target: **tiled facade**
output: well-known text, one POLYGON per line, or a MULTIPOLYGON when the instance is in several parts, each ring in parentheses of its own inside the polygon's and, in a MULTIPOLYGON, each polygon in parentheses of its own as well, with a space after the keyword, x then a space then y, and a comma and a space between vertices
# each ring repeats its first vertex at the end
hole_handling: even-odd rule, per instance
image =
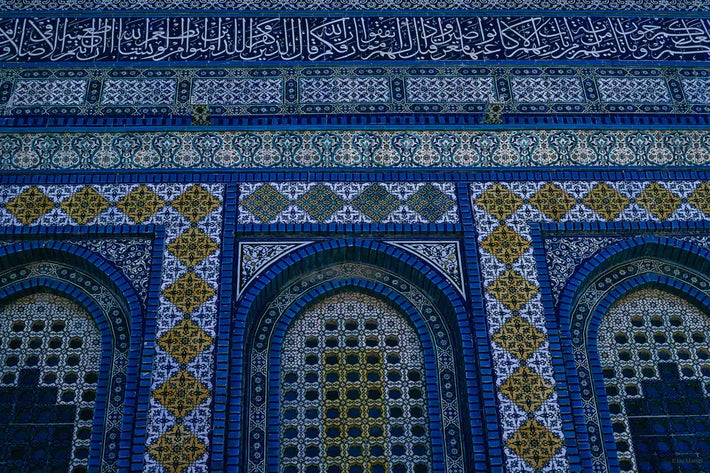
POLYGON ((0 472, 66 473, 465 473, 536 473, 707 472, 710 390, 707 330, 710 313, 710 41, 707 5, 694 1, 623 0, 539 2, 484 0, 322 1, 165 0, 157 6, 141 0, 53 0, 40 4, 10 0, 0 8, 0 472))

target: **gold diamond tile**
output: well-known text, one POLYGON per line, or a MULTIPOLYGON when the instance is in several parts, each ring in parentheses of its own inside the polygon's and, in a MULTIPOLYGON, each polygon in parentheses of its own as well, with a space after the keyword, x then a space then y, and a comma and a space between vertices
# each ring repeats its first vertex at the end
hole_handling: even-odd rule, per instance
POLYGON ((6 205, 7 210, 13 214, 22 224, 29 225, 54 208, 54 202, 36 187, 31 187, 11 200, 6 205))
POLYGON ((576 200, 565 191, 553 183, 547 183, 528 201, 553 221, 558 221, 576 204, 576 200))
POLYGON ((289 200, 269 184, 264 184, 243 199, 241 205, 254 215, 261 223, 269 223, 289 205, 289 200))
POLYGON ((90 186, 86 186, 61 203, 61 209, 80 225, 83 225, 92 220, 101 213, 110 207, 109 202, 100 194, 90 186))
POLYGON ((531 247, 531 243, 514 231, 505 225, 501 225, 482 241, 481 246, 498 259, 507 265, 511 265, 524 253, 531 247))
POLYGON ((521 309, 530 299, 537 294, 538 288, 523 277, 513 270, 508 270, 497 278, 492 284, 488 286, 487 291, 508 308, 516 311, 521 309))
POLYGON ((702 182, 697 188, 688 198, 688 203, 693 206, 697 208, 706 214, 706 215, 710 215, 710 183, 706 182, 702 182))
POLYGON ((167 246, 168 250, 183 263, 189 267, 193 267, 199 264, 206 258, 217 250, 219 246, 208 236, 198 228, 192 227, 181 235, 167 246))
POLYGON ((220 202, 213 195, 200 185, 195 185, 189 189, 172 201, 171 205, 190 221, 195 224, 197 223, 219 206, 220 202))
POLYGON ((549 398, 553 391, 553 387, 539 375, 534 371, 526 366, 520 366, 512 375, 502 383, 499 389, 504 394, 512 401, 529 413, 532 414, 549 398))
POLYGON ((544 426, 534 419, 529 419, 507 440, 506 445, 520 457, 537 470, 544 468, 564 444, 564 441, 551 432, 544 426))
POLYGON ((216 294, 216 290, 200 278, 192 271, 189 271, 181 277, 163 291, 163 295, 179 309, 187 315, 191 314, 206 301, 216 294))
POLYGON ((493 340, 514 356, 521 361, 527 360, 540 346, 546 339, 545 334, 519 316, 515 315, 508 320, 493 336, 493 340))
POLYGON ((484 210, 498 219, 503 221, 515 213, 515 212, 523 203, 522 199, 506 187, 499 183, 495 183, 476 199, 475 203, 484 210))
POLYGON ((302 195, 295 203, 304 210, 314 219, 319 222, 324 222, 330 218, 335 212, 342 208, 345 202, 340 196, 322 184, 318 184, 302 195))
POLYGON ((166 202, 158 195, 146 186, 142 185, 137 188, 119 200, 116 205, 128 217, 135 222, 141 224, 165 206, 166 202))
POLYGON ((177 418, 183 418, 191 412, 202 402, 209 397, 209 392, 206 386, 185 370, 181 370, 169 379, 159 387, 153 391, 153 397, 159 401, 169 412, 177 418))
POLYGON ((176 424, 162 435, 157 441, 148 447, 148 452, 170 473, 181 473, 185 470, 204 454, 206 453, 207 449, 206 445, 202 442, 184 426, 180 424, 176 424))
POLYGON ((678 207, 681 203, 681 199, 677 196, 659 184, 654 182, 648 185, 640 195, 635 200, 637 204, 646 209, 649 213, 662 220, 667 219, 678 207))
POLYGON ((590 208, 606 220, 613 220, 618 217, 625 208, 630 204, 630 200, 616 190, 604 183, 599 183, 586 195, 582 202, 585 205, 590 208))
POLYGON ((190 319, 184 319, 169 330, 156 342, 170 355, 181 364, 187 364, 213 343, 213 338, 206 333, 190 319))

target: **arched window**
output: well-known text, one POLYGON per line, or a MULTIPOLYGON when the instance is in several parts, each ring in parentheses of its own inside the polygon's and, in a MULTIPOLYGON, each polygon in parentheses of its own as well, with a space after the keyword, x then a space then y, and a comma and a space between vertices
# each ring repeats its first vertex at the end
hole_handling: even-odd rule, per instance
POLYGON ((691 472, 710 472, 710 354, 708 343, 710 332, 710 319, 706 313, 686 300, 669 292, 655 288, 645 288, 625 295, 608 308, 601 321, 598 333, 598 350, 619 464, 622 471, 636 471, 640 473, 691 472))
POLYGON ((402 314, 385 303, 370 296, 355 292, 344 292, 330 297, 305 310, 289 326, 282 345, 280 417, 280 473, 426 473, 432 471, 423 349, 417 334, 402 314))
POLYGON ((0 371, 0 452, 7 472, 59 472, 82 473, 87 471, 102 350, 101 334, 92 316, 82 307, 69 299, 48 293, 33 293, 19 298, 0 308, 0 352, 2 356, 0 371))
POLYGON ((424 292, 399 276, 377 266, 346 262, 327 266, 280 285, 251 327, 245 409, 244 437, 247 441, 243 453, 250 472, 309 473, 463 473, 466 469, 465 441, 462 426, 468 419, 462 415, 459 378, 460 357, 456 352, 448 321, 424 292))

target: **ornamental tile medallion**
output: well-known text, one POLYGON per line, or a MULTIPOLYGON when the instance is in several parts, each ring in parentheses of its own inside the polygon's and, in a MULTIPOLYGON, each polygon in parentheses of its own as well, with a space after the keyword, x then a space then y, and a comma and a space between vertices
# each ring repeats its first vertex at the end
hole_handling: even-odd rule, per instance
POLYGON ((31 187, 5 204, 6 209, 21 223, 25 225, 31 224, 51 210, 56 204, 40 190, 36 187, 31 187))

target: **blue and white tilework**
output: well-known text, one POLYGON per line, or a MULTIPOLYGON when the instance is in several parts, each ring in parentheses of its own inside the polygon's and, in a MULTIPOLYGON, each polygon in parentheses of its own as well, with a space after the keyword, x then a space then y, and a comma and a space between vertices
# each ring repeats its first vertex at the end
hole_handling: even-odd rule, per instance
POLYGON ((580 79, 576 77, 512 77, 511 82, 514 98, 518 102, 537 102, 546 103, 550 102, 575 103, 581 103, 585 101, 584 93, 580 79))
POLYGON ((662 114, 668 124, 677 123, 679 114, 707 114, 709 110, 705 94, 709 71, 705 67, 668 67, 662 77, 651 67, 540 67, 518 68, 510 66, 485 67, 447 66, 380 67, 362 68, 351 66, 328 68, 309 66, 279 69, 261 66, 190 66, 105 68, 90 66, 81 68, 58 66, 54 67, 4 68, 0 83, 0 124, 25 126, 24 117, 53 117, 52 126, 60 126, 66 116, 97 119, 93 124, 100 125, 109 117, 157 117, 164 121, 184 121, 190 118, 195 104, 207 104, 215 126, 237 116, 241 123, 263 126, 264 121, 283 125, 281 118, 306 124, 324 123, 332 112, 357 117, 358 123, 381 122, 382 118, 437 123, 438 114, 465 114, 469 122, 481 123, 488 102, 502 102, 508 120, 522 120, 527 117, 544 115, 546 120, 563 120, 558 114, 586 117, 589 113, 662 114))
POLYGON ((671 102, 670 94, 665 79, 661 78, 631 78, 610 77, 606 78, 600 78, 597 80, 602 100, 606 102, 621 103, 667 103, 671 102))
POLYGON ((704 166, 710 164, 710 133, 701 131, 639 130, 535 130, 531 131, 485 130, 420 130, 404 133, 383 130, 365 131, 343 129, 335 131, 300 130, 287 132, 269 131, 245 132, 236 131, 188 132, 63 133, 0 133, 0 170, 55 169, 173 169, 183 167, 209 169, 258 169, 378 167, 397 168, 469 167, 473 168, 522 166, 537 168, 547 166, 585 167, 622 166, 704 166))
POLYGON ((283 103, 283 80, 279 78, 273 79, 194 79, 192 90, 191 103, 196 104, 223 105, 252 105, 266 104, 271 105, 283 103))
POLYGON ((388 78, 383 77, 342 77, 338 78, 326 78, 300 79, 300 98, 303 103, 373 103, 390 101, 390 91, 388 78))
POLYGON ((623 12, 623 16, 583 16, 578 13, 557 15, 554 22, 544 15, 513 15, 469 11, 464 14, 453 12, 448 13, 381 16, 367 12, 361 15, 340 14, 336 17, 318 12, 310 15, 280 17, 273 13, 250 16, 231 16, 227 15, 191 16, 137 13, 133 16, 0 17, 0 30, 6 32, 0 39, 0 62, 27 63, 113 62, 117 61, 155 63, 174 61, 281 61, 291 63, 306 61, 480 61, 484 60, 629 61, 708 61, 710 54, 704 47, 706 39, 702 32, 708 28, 710 20, 703 15, 682 17, 670 15, 654 16, 623 12))
POLYGON ((76 105, 81 105, 85 102, 85 98, 87 89, 87 81, 84 79, 31 79, 29 80, 20 80, 16 82, 13 93, 8 104, 14 106, 57 105, 61 106, 76 105))
POLYGON ((686 98, 689 103, 700 104, 710 104, 710 78, 703 77, 705 78, 683 78, 681 81, 686 98))
POLYGON ((261 242, 251 241, 240 241, 238 244, 238 250, 239 266, 237 276, 237 283, 238 293, 240 293, 260 274, 272 263, 287 254, 311 243, 311 241, 265 241, 261 242))
MULTIPOLYGON (((497 333, 518 316, 535 329, 527 329, 536 336, 535 350, 525 361, 524 365, 531 369, 550 386, 556 386, 549 343, 545 335, 547 330, 535 258, 533 254, 529 224, 539 222, 582 222, 611 220, 616 221, 645 221, 650 220, 707 221, 707 208, 703 211, 691 205, 693 193, 705 184, 689 181, 673 181, 658 183, 631 181, 603 183, 605 193, 601 195, 598 182, 569 182, 548 183, 512 182, 471 184, 470 188, 479 245, 479 266, 482 270, 482 282, 486 289, 485 304, 496 378, 498 388, 524 364, 499 344, 501 337, 497 333), (515 287, 526 290, 520 305, 500 302, 511 295, 497 287, 502 279, 515 282, 515 287), (505 263, 507 251, 494 244, 504 229, 512 230, 506 238, 514 245, 513 256, 505 263), (607 207, 609 196, 621 203, 610 212, 607 207), (550 188, 554 196, 553 205, 541 197, 550 194, 550 188), (657 207, 661 201, 667 206, 657 207)), ((533 472, 532 466, 512 450, 509 443, 527 417, 524 411, 502 392, 498 392, 499 420, 502 426, 508 470, 519 472, 533 472)), ((533 418, 558 438, 564 438, 556 391, 553 391, 546 401, 532 413, 533 418)), ((561 447, 541 471, 552 472, 570 471, 565 449, 561 447)))
POLYGON ((0 343, 4 359, 0 366, 0 389, 3 393, 2 408, 4 417, 0 431, 2 438, 2 454, 5 467, 19 471, 29 471, 38 467, 43 471, 62 466, 66 472, 83 471, 87 468, 102 349, 101 335, 91 315, 82 307, 66 298, 46 293, 35 293, 15 300, 0 309, 0 343), (7 395, 15 391, 25 398, 8 403, 7 395))
POLYGON ((387 241, 388 244, 399 247, 415 254, 431 264, 443 274, 456 289, 458 289, 464 298, 466 297, 465 293, 462 262, 459 242, 455 241, 411 241, 404 240, 400 241, 387 241))
POLYGON ((171 104, 175 101, 176 87, 176 81, 173 79, 109 79, 104 82, 101 104, 106 105, 166 105, 171 104))
POLYGON ((408 77, 406 80, 407 100, 413 103, 466 102, 487 102, 496 100, 494 81, 492 77, 408 77))

